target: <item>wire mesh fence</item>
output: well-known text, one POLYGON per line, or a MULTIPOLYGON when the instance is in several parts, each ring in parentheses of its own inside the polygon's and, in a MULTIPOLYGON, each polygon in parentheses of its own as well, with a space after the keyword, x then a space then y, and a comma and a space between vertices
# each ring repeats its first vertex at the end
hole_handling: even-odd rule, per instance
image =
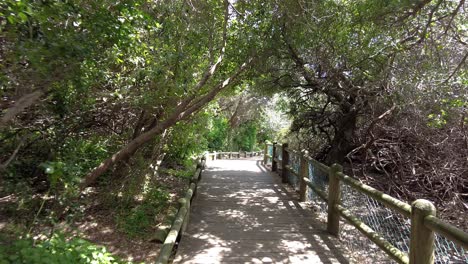
MULTIPOLYGON (((282 146, 278 145, 276 147, 276 157, 278 160, 282 160, 282 146)), ((279 163, 279 166, 281 166, 281 163, 279 163)))
MULTIPOLYGON (((267 145, 267 154, 270 156, 274 155, 273 154, 273 145, 267 145)), ((267 164, 271 164, 272 162, 272 158, 267 158, 267 164)))
MULTIPOLYGON (((294 172, 298 173, 299 172, 300 162, 300 156, 294 153, 289 153, 289 162, 288 164, 294 172)), ((295 174, 288 171, 287 174, 288 178, 288 182, 294 189, 294 190, 298 191, 300 186, 300 180, 295 174)))
MULTIPOLYGON (((308 164, 308 172, 309 172, 308 176, 310 181, 322 191, 326 193, 328 193, 328 173, 315 166, 314 165, 313 163, 309 161, 308 164)), ((311 189, 309 189, 308 196, 309 200, 314 202, 313 203, 319 207, 321 212, 325 213, 328 209, 327 204, 320 198, 318 194, 311 189)))
MULTIPOLYGON (((341 183, 342 203, 344 207, 401 251, 409 254, 410 240, 410 229, 411 231, 410 219, 386 207, 382 204, 374 199, 357 191, 348 185, 341 183)), ((341 234, 342 240, 352 252, 359 251, 364 252, 367 257, 371 256, 375 263, 395 263, 387 256, 374 244, 353 227, 346 224, 342 226, 341 234)), ((440 264, 449 264, 468 263, 468 252, 451 241, 440 235, 436 234, 435 253, 435 263, 440 264)), ((311 182, 321 190, 328 194, 328 173, 316 166, 311 162, 309 162, 309 178, 311 182)), ((327 204, 313 190, 309 188, 308 193, 308 198, 312 205, 320 216, 326 217, 327 213, 327 204)), ((298 173, 300 166, 300 155, 291 152, 289 156, 289 165, 294 172, 298 173)), ((299 190, 300 179, 292 173, 288 172, 288 182, 295 190, 299 190)))
MULTIPOLYGON (((357 191, 349 186, 341 184, 342 198, 342 204, 363 222, 369 226, 393 245, 400 250, 409 254, 410 242, 411 224, 409 219, 394 211, 389 209, 379 202, 372 198, 357 191)), ((435 253, 435 263, 445 264, 446 263, 468 263, 468 252, 465 252, 461 246, 459 246, 440 235, 436 234, 435 253)))

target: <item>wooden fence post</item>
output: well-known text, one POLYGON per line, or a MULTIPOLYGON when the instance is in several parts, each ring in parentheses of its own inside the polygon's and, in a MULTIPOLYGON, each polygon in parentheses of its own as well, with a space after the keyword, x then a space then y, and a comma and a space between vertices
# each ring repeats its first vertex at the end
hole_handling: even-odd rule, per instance
POLYGON ((411 218, 410 252, 410 264, 434 264, 434 249, 435 235, 433 231, 424 225, 424 218, 429 215, 436 216, 436 209, 434 205, 429 201, 424 199, 418 199, 412 203, 411 218))
MULTIPOLYGON (((197 169, 200 168, 202 170, 206 169, 206 157, 203 156, 197 163, 197 169)), ((198 179, 201 179, 201 175, 200 173, 200 178, 198 179)))
POLYGON ((335 205, 340 203, 340 181, 336 173, 344 171, 341 165, 335 163, 330 167, 329 176, 328 202, 328 212, 327 227, 327 231, 331 234, 337 236, 339 235, 339 220, 340 216, 338 211, 336 210, 335 205))
POLYGON ((299 192, 300 196, 300 200, 301 202, 305 202, 307 198, 307 193, 308 187, 306 182, 303 178, 309 178, 309 166, 308 162, 306 158, 307 153, 306 151, 303 153, 301 153, 300 158, 300 168, 299 172, 300 178, 300 188, 299 192))
POLYGON ((283 143, 282 146, 282 167, 281 165, 282 181, 283 183, 287 183, 288 181, 288 171, 286 168, 286 167, 289 163, 289 152, 287 151, 288 145, 288 143, 283 143))
POLYGON ((277 148, 276 150, 276 148, 277 142, 274 142, 273 144, 272 159, 272 171, 277 171, 277 161, 275 161, 276 155, 277 148))
POLYGON ((268 141, 265 141, 264 156, 264 158, 263 162, 264 166, 266 166, 268 161, 268 141))

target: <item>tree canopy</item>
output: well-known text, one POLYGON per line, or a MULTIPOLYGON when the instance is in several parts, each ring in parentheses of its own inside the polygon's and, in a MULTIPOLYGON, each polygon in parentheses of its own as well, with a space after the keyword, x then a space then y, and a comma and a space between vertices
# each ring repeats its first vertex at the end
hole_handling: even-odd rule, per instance
MULTIPOLYGON (((162 164, 168 172, 180 165, 191 166, 191 157, 206 151, 258 151, 265 140, 285 140, 294 148, 307 149, 318 159, 327 163, 347 163, 353 175, 406 200, 429 196, 438 202, 451 201, 444 210, 467 210, 468 136, 467 128, 468 68, 468 26, 465 0, 393 0, 389 1, 305 0, 149 1, 145 0, 101 1, 64 0, 60 1, 5 0, 0 3, 0 184, 3 195, 22 191, 25 198, 46 192, 70 201, 94 187, 112 189, 111 193, 152 193, 163 201, 168 197, 163 189, 148 189, 149 182, 156 182, 156 168, 162 164), (384 175, 387 180, 382 181, 374 175, 384 175)), ((61 201, 57 208, 71 208, 61 201)))

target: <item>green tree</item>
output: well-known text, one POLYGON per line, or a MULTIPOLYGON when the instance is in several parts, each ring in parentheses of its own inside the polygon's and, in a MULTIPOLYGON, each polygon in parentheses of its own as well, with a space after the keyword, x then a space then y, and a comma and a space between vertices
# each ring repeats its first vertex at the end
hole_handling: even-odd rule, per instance
POLYGON ((228 126, 228 121, 225 117, 219 116, 212 119, 210 131, 208 133, 207 137, 208 145, 208 149, 211 151, 216 151, 223 150, 226 148, 228 132, 229 127, 228 126))

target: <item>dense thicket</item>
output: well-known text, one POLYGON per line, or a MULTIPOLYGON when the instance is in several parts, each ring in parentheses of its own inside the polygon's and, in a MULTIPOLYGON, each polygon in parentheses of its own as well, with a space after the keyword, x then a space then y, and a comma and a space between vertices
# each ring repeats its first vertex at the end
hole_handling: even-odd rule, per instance
POLYGON ((467 105, 468 89, 466 4, 464 0, 381 1, 307 0, 277 1, 148 1, 144 0, 104 1, 68 1, 4 0, 0 4, 0 194, 12 204, 2 211, 13 217, 30 233, 42 218, 53 225, 83 211, 78 199, 99 193, 108 195, 107 201, 119 201, 122 211, 116 217, 129 233, 142 232, 170 199, 165 180, 185 178, 181 165, 191 167, 191 157, 206 150, 252 151, 264 140, 287 139, 294 148, 306 148, 319 159, 327 163, 339 162, 348 164, 350 173, 393 195, 409 200, 421 197, 431 198, 447 212, 468 211, 468 158, 467 105), (282 138, 281 125, 289 122, 279 119, 276 107, 286 111, 292 122, 289 136, 282 138), (282 98, 272 107, 269 97, 276 94, 282 98), (167 176, 162 178, 158 170, 161 160, 167 176))
POLYGON ((353 174, 359 175, 385 191, 409 201, 422 197, 431 198, 447 211, 466 210, 468 178, 467 163, 468 152, 467 119, 467 35, 465 1, 440 1, 290 1, 277 3, 277 16, 276 53, 271 57, 266 72, 266 88, 281 92, 289 99, 286 109, 293 120, 291 140, 296 146, 305 147, 326 163, 345 162, 351 164, 353 174))
POLYGON ((118 162, 127 160, 143 145, 148 147, 152 141, 160 141, 174 132, 173 126, 195 115, 219 93, 239 80, 240 75, 251 66, 262 50, 259 44, 264 36, 259 29, 250 29, 245 21, 240 23, 228 2, 136 1, 108 2, 54 1, 50 2, 34 1, 8 1, 2 4, 2 14, 6 19, 2 20, 2 108, 4 112, 1 121, 4 168, 12 174, 35 178, 42 172, 37 166, 43 162, 48 162, 48 166, 62 166, 79 182, 84 174, 89 174, 82 182, 82 187, 92 184, 96 178, 118 162), (76 159, 89 161, 85 164, 78 162, 80 168, 72 168, 76 159), (37 161, 19 159, 13 158, 29 156, 37 161), (110 155, 96 169, 90 170, 105 158, 110 155))
POLYGON ((261 117, 244 118, 244 113, 231 113, 234 103, 226 103, 248 88, 250 82, 244 82, 250 70, 264 53, 262 44, 269 36, 265 33, 267 28, 253 9, 257 5, 255 1, 234 6, 227 1, 63 1, 7 0, 0 3, 0 91, 1 95, 0 136, 0 165, 1 197, 13 203, 1 207, 2 215, 14 216, 16 223, 30 233, 40 220, 55 224, 81 213, 91 203, 79 195, 107 194, 98 202, 118 203, 116 220, 128 231, 145 234, 145 226, 154 225, 154 215, 170 198, 168 192, 178 192, 158 176, 157 169, 162 159, 168 169, 165 173, 185 177, 190 168, 193 155, 202 153, 217 139, 222 143, 210 147, 217 150, 251 150, 257 147, 256 129, 261 117), (219 94, 227 101, 209 104, 219 94), (214 135, 214 129, 225 130, 225 135, 214 135))

